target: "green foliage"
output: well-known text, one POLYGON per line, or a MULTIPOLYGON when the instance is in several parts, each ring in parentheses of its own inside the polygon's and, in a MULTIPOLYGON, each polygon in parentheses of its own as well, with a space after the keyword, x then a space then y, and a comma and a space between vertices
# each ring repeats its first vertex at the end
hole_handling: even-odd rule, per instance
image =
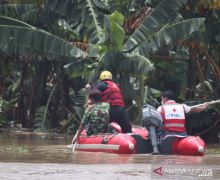
POLYGON ((124 37, 119 33, 121 32, 114 27, 120 27, 122 23, 117 23, 121 20, 120 16, 111 19, 110 18, 112 15, 105 19, 105 38, 108 46, 104 45, 104 49, 100 50, 101 56, 101 61, 100 61, 103 65, 103 69, 107 69, 111 71, 115 75, 113 76, 118 76, 118 79, 123 79, 121 85, 124 90, 126 95, 132 99, 135 97, 138 103, 140 108, 143 102, 138 101, 143 101, 144 91, 143 92, 144 86, 143 81, 147 78, 147 74, 152 70, 152 66, 148 62, 145 57, 149 57, 150 54, 154 54, 156 52, 162 47, 170 45, 175 43, 182 39, 188 38, 191 34, 200 29, 204 22, 204 18, 200 18, 187 20, 175 23, 176 17, 178 17, 176 11, 187 2, 185 1, 180 1, 176 2, 168 9, 167 1, 163 1, 150 16, 147 17, 144 21, 134 33, 128 40, 125 44, 123 42, 123 47, 126 54, 123 54, 122 49, 117 47, 120 46, 123 39, 119 39, 119 37, 124 37), (130 78, 124 79, 123 77, 123 73, 128 75, 129 71, 129 76, 134 78, 133 88, 131 88, 130 78), (118 24, 116 26, 112 26, 113 22, 118 24), (111 49, 111 44, 115 45, 113 49, 111 49), (135 92, 134 88, 139 89, 139 91, 135 92), (117 37, 115 40, 111 37, 117 37), (118 37, 116 34, 120 34, 118 37), (138 98, 137 93, 140 97, 138 98), (120 40, 122 41, 115 41, 120 40), (134 87, 137 86, 138 88, 134 87))
POLYGON ((15 108, 16 104, 17 98, 12 99, 8 101, 6 100, 1 96, 0 97, 0 125, 5 126, 9 120, 14 120, 12 119, 8 119, 8 114, 10 114, 11 110, 13 110, 15 108))
POLYGON ((127 55, 127 56, 121 52, 109 52, 104 54, 101 58, 101 62, 103 63, 103 67, 104 67, 109 70, 115 75, 114 77, 116 81, 118 81, 123 92, 123 93, 127 99, 134 100, 137 102, 138 106, 138 112, 139 122, 141 118, 140 112, 141 114, 141 107, 143 106, 144 88, 144 79, 146 79, 149 73, 149 72, 153 70, 153 65, 146 57, 139 55, 133 55, 131 56, 127 55), (118 76, 116 80, 116 75, 118 75, 118 76))
MULTIPOLYGON (((123 47, 123 44, 125 36, 125 32, 122 26, 124 21, 124 19, 123 15, 116 11, 110 15, 105 17, 105 26, 104 33, 105 31, 104 42, 102 48, 105 47, 106 47, 106 51, 105 49, 103 52, 110 51, 122 51, 123 47)), ((102 51, 100 52, 102 53, 102 51)))
POLYGON ((101 27, 99 26, 98 17, 97 19, 97 14, 95 12, 95 8, 92 3, 94 2, 91 0, 86 0, 88 9, 89 9, 91 17, 92 17, 96 30, 98 38, 99 39, 101 39, 101 27))
POLYGON ((11 153, 15 154, 16 153, 21 154, 25 154, 29 152, 29 146, 25 145, 19 145, 13 144, 11 145, 6 147, 5 151, 11 153))
POLYGON ((73 104, 73 106, 72 106, 74 109, 75 114, 75 118, 78 118, 78 120, 81 120, 83 115, 85 102, 86 95, 85 90, 83 87, 82 89, 81 89, 76 93, 75 93, 72 91, 70 91, 70 99, 72 100, 73 104))
POLYGON ((98 4, 104 4, 100 2, 99 3, 95 3, 91 0, 81 1, 73 0, 75 1, 67 0, 63 0, 61 4, 59 0, 47 0, 49 1, 45 1, 45 6, 49 8, 52 11, 65 18, 67 22, 71 27, 77 35, 79 39, 76 40, 79 41, 94 43, 98 42, 101 37, 101 28, 99 24, 103 21, 103 17, 104 17, 103 13, 99 11, 99 7, 95 5, 98 4))
POLYGON ((97 8, 98 8, 104 11, 109 12, 110 12, 109 0, 93 0, 93 2, 97 8))
POLYGON ((34 27, 24 22, 11 18, 4 16, 0 16, 0 24, 2 25, 17 26, 25 27, 30 28, 34 28, 34 27))
POLYGON ((152 62, 147 58, 145 56, 139 55, 135 55, 133 56, 129 56, 127 60, 124 64, 128 63, 129 66, 127 70, 134 76, 137 77, 142 77, 147 78, 149 73, 154 70, 154 66, 152 62))
POLYGON ((62 132, 68 132, 66 133, 71 134, 76 133, 77 130, 82 118, 84 111, 84 107, 86 95, 85 90, 86 89, 82 88, 76 94, 72 88, 69 92, 69 96, 71 100, 71 108, 73 113, 71 113, 69 114, 67 119, 65 119, 65 121, 66 123, 57 131, 62 132))
POLYGON ((37 29, 33 29, 19 26, 1 25, 0 26, 0 49, 3 51, 13 53, 18 53, 24 55, 28 55, 39 54, 52 57, 62 57, 69 58, 78 57, 83 55, 83 52, 77 48, 69 44, 62 39, 59 38, 47 32, 37 29))
MULTIPOLYGON (((151 78, 150 79, 150 86, 157 89, 162 90, 172 89, 175 93, 177 97, 180 95, 181 91, 181 89, 185 89, 186 87, 186 82, 187 75, 186 73, 188 69, 188 66, 186 62, 178 61, 173 61, 171 64, 169 61, 159 60, 154 59, 153 61, 155 66, 156 71, 153 73, 151 78)), ((159 96, 155 96, 153 97, 157 97, 159 96)))
POLYGON ((196 86, 196 90, 198 91, 198 93, 204 92, 203 91, 211 93, 213 93, 213 88, 210 82, 208 81, 204 81, 200 83, 196 86))
POLYGON ((65 71, 71 78, 75 78, 80 76, 84 78, 90 77, 88 76, 90 75, 92 70, 96 68, 98 65, 98 63, 97 62, 92 64, 91 63, 90 61, 83 61, 77 60, 79 61, 69 63, 69 64, 64 65, 65 71))
POLYGON ((128 40, 125 45, 125 51, 130 51, 148 38, 154 33, 161 29, 162 27, 168 23, 170 23, 175 19, 177 15, 177 11, 186 4, 187 1, 185 0, 177 0, 179 1, 173 0, 164 0, 159 4, 151 14, 151 15, 146 17, 143 22, 140 26, 141 27, 137 28, 130 38, 128 40))
POLYGON ((42 106, 38 108, 35 113, 34 122, 33 129, 34 127, 35 131, 49 131, 47 130, 51 127, 51 123, 49 119, 50 114, 49 113, 47 110, 46 106, 42 106))
MULTIPOLYGON (((149 1, 143 1, 121 0, 117 1, 111 0, 87 0, 83 1, 75 0, 48 0, 43 2, 33 1, 33 5, 16 4, 18 5, 4 5, 0 6, 0 14, 11 18, 0 16, 0 50, 9 54, 14 54, 23 55, 25 58, 18 57, 19 61, 13 64, 21 63, 21 68, 15 71, 20 71, 21 81, 10 88, 15 92, 20 85, 20 104, 23 117, 34 118, 34 127, 44 130, 50 128, 52 123, 64 120, 72 123, 75 128, 82 115, 85 94, 81 93, 81 85, 95 78, 90 76, 104 69, 111 70, 116 81, 120 83, 126 98, 131 102, 134 100, 138 103, 138 110, 140 111, 146 96, 145 89, 145 82, 149 77, 150 72, 154 69, 151 56, 163 48, 165 52, 180 40, 192 37, 195 31, 199 31, 204 23, 204 19, 202 18, 183 20, 177 12, 181 8, 185 6, 187 2, 186 0, 163 0, 148 17, 147 15, 144 20, 131 36, 126 37, 127 42, 125 42, 124 20, 140 10, 149 1), (63 72, 63 66, 73 80, 68 79, 63 72), (37 114, 30 116, 26 114, 30 111, 37 114), (82 78, 80 83, 74 79, 79 77, 82 78), (46 63, 39 64, 38 61, 46 63), (39 86, 35 85, 40 81, 39 86), (23 21, 14 19, 15 17, 23 21), (33 64, 35 57, 37 60, 33 64), (31 107, 26 106, 31 103, 31 107)), ((162 63, 157 66, 173 72, 170 75, 183 74, 183 70, 180 66, 184 63, 162 63)), ((177 81, 183 77, 180 75, 175 80, 177 81)), ((137 116, 141 119, 141 114, 137 116)))
POLYGON ((197 18, 195 19, 190 19, 186 20, 176 23, 169 25, 159 31, 152 36, 151 36, 138 45, 138 49, 142 55, 146 55, 152 54, 156 52, 162 47, 167 46, 165 45, 175 44, 180 39, 184 39, 188 37, 193 33, 199 30, 204 23, 205 18, 197 18))
MULTIPOLYGON (((4 3, 15 4, 30 4, 30 0, 4 0, 4 3)), ((43 4, 41 3, 45 0, 31 0, 31 3, 34 4, 39 4, 37 5, 43 4)))
POLYGON ((153 65, 150 61, 150 60, 143 56, 139 55, 134 55, 132 56, 126 55, 120 52, 108 52, 110 53, 105 53, 105 55, 101 57, 101 61, 102 61, 105 68, 110 70, 111 71, 115 74, 120 74, 122 73, 127 74, 129 71, 129 74, 134 76, 137 77, 141 75, 146 77, 149 72, 149 71, 153 70, 153 65))
POLYGON ((34 4, 3 4, 5 5, 0 5, 0 14, 4 16, 7 16, 12 18, 19 19, 26 22, 36 22, 38 17, 37 16, 40 10, 40 7, 34 4))
POLYGON ((1 125, 5 123, 6 121, 6 119, 4 115, 3 114, 3 108, 2 110, 3 106, 3 101, 1 97, 0 102, 0 123, 1 125))
MULTIPOLYGON (((208 110, 197 113, 193 113, 189 114, 186 115, 186 127, 189 133, 191 133, 194 129, 199 128, 201 129, 202 128, 209 126, 213 123, 212 118, 213 109, 208 109, 208 110)), ((186 102, 185 103, 185 104, 190 105, 194 105, 202 103, 201 101, 188 101, 186 102)))
POLYGON ((194 129, 196 128, 200 128, 204 127, 203 128, 208 126, 212 124, 212 120, 211 116, 212 112, 210 111, 202 111, 204 112, 196 113, 195 113, 187 115, 186 120, 187 118, 186 128, 187 126, 189 130, 194 128, 194 129))

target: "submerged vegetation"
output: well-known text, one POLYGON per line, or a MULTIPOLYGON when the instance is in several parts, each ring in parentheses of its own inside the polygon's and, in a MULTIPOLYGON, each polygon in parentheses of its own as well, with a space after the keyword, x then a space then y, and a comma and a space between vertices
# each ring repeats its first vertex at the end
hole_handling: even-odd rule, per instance
POLYGON ((30 148, 28 147, 30 146, 25 145, 21 145, 11 144, 13 145, 4 146, 0 148, 0 152, 1 151, 14 154, 24 154, 28 153, 30 148))
MULTIPOLYGON (((74 133, 80 122, 83 113, 85 100, 85 86, 88 82, 93 85, 97 83, 99 73, 104 69, 110 70, 114 76, 114 80, 119 83, 122 88, 131 122, 140 124, 142 115, 141 108, 146 103, 158 106, 160 101, 159 96, 160 91, 170 89, 175 92, 179 101, 194 104, 212 100, 220 98, 220 56, 219 52, 220 34, 220 12, 219 1, 197 0, 193 1, 189 0, 140 0, 136 1, 128 0, 115 1, 111 0, 44 0, 23 1, 19 0, 5 0, 0 2, 0 126, 9 127, 11 123, 20 124, 25 128, 31 128, 36 131, 46 131, 51 130, 62 133, 74 133)), ((187 127, 189 134, 197 134, 204 132, 202 135, 209 141, 217 141, 220 127, 220 106, 215 106, 204 114, 196 114, 188 118, 187 127), (210 132, 205 130, 212 127, 210 132)))

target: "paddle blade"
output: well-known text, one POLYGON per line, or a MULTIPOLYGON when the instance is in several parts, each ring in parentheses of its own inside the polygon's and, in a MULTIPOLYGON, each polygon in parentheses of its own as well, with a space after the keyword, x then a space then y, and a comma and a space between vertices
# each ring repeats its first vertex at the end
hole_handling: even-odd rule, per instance
POLYGON ((74 143, 72 149, 72 150, 74 153, 77 143, 74 143))

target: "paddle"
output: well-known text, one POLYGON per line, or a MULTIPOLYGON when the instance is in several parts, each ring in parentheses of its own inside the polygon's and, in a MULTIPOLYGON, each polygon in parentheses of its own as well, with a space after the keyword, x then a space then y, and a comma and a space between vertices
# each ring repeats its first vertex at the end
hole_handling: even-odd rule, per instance
MULTIPOLYGON (((76 140, 76 141, 73 145, 72 143, 72 150, 74 153, 76 146, 77 142, 79 140, 76 140)), ((79 131, 77 131, 74 137, 75 138, 77 136, 78 132, 79 131)))
POLYGON ((74 152, 76 147, 77 141, 76 141, 73 145, 72 151, 74 152))
MULTIPOLYGON (((220 99, 218 100, 208 102, 210 105, 220 103, 220 99)), ((196 105, 190 107, 193 107, 191 108, 203 106, 205 103, 203 103, 201 104, 196 105)))
MULTIPOLYGON (((72 150, 74 153, 78 140, 77 136, 78 138, 79 136, 83 130, 84 128, 82 125, 82 123, 76 133, 74 138, 77 138, 75 143, 73 144, 72 145, 72 150)), ((89 105, 88 92, 87 92, 86 97, 86 105, 85 103, 86 107, 89 105)), ((90 88, 91 90, 91 85, 90 84, 86 84, 85 89, 87 90, 85 91, 89 91, 90 88)))
POLYGON ((72 150, 73 149, 73 145, 75 144, 68 144, 67 146, 67 150, 68 149, 72 150))
MULTIPOLYGON (((74 153, 78 140, 77 135, 78 137, 79 135, 77 134, 81 134, 82 131, 84 127, 83 128, 81 124, 74 137, 75 138, 77 138, 77 139, 74 144, 70 144, 72 145, 72 150, 74 153)), ((89 102, 88 97, 88 95, 86 95, 86 101, 85 106, 87 107, 89 103, 88 100, 89 102)), ((90 84, 86 84, 86 88, 85 86, 86 90, 87 92, 90 88, 91 90, 91 88, 90 84)))

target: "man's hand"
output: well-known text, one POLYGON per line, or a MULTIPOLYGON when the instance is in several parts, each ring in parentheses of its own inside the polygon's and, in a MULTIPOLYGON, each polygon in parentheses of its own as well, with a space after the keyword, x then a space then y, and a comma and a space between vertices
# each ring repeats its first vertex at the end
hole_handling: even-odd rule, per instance
POLYGON ((203 108, 206 109, 211 105, 209 104, 211 103, 207 102, 203 104, 203 108))
POLYGON ((207 102, 199 105, 191 106, 191 108, 190 112, 200 112, 205 110, 210 106, 210 102, 207 102))
POLYGON ((91 85, 90 84, 86 84, 85 89, 87 90, 91 89, 91 85))

